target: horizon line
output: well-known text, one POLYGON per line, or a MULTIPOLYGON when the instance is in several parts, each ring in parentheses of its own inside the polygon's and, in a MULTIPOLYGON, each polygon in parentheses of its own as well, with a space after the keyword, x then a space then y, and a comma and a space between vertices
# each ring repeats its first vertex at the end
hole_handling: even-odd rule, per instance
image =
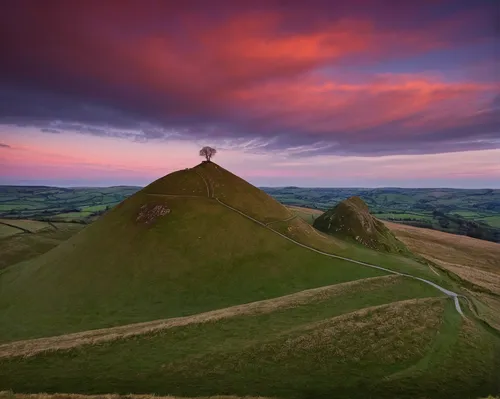
MULTIPOLYGON (((429 190, 449 189, 454 190, 496 190, 500 191, 500 188, 487 187, 475 188, 451 187, 449 186, 421 187, 381 186, 368 187, 358 186, 305 186, 285 185, 279 186, 259 185, 255 185, 255 187, 262 189, 270 188, 275 189, 295 188, 302 189, 367 189, 371 190, 378 189, 406 189, 429 190)), ((62 185, 31 184, 30 184, 0 184, 0 187, 7 187, 46 188, 74 189, 95 188, 114 188, 118 187, 131 188, 137 188, 141 189, 146 187, 148 185, 127 185, 125 184, 96 186, 90 185, 83 185, 79 186, 71 185, 66 186, 62 185)))

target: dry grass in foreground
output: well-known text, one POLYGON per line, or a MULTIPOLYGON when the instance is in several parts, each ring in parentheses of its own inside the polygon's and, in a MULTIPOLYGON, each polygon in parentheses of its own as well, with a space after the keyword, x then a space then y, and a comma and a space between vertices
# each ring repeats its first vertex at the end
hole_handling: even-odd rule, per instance
POLYGON ((271 313, 280 309, 292 308, 306 303, 317 302, 354 290, 360 293, 365 291, 398 283, 403 277, 391 275, 370 278, 306 290, 276 298, 253 302, 189 316, 158 320, 115 327, 86 331, 58 336, 11 342, 0 346, 0 357, 31 356, 42 352, 68 349, 84 345, 116 340, 139 335, 146 334, 166 329, 194 324, 212 322, 227 318, 239 316, 271 313))
POLYGON ((478 314, 493 327, 500 330, 500 244, 464 236, 451 234, 439 231, 388 222, 384 222, 395 234, 397 238, 405 243, 411 251, 424 257, 445 269, 457 275, 462 279, 471 283, 480 288, 476 290, 467 290, 471 297, 475 299, 474 303, 478 314))
POLYGON ((230 396, 219 396, 201 397, 193 398, 174 396, 139 395, 134 394, 124 395, 113 394, 93 395, 69 394, 64 393, 50 394, 43 393, 35 394, 21 394, 4 391, 0 393, 0 399, 271 399, 273 398, 257 397, 252 397, 248 396, 244 397, 230 396))
POLYGON ((365 308, 329 319, 307 325, 300 328, 308 332, 288 341, 288 349, 292 352, 305 350, 312 346, 320 346, 333 349, 336 358, 343 358, 347 361, 359 361, 364 358, 377 359, 378 364, 392 364, 410 359, 430 343, 441 323, 446 301, 442 298, 418 298, 365 308))

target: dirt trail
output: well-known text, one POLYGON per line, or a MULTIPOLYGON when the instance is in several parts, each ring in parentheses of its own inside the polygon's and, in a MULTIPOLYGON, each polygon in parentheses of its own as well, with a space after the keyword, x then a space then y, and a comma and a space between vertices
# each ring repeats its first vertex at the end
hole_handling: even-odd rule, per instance
MULTIPOLYGON (((297 241, 273 229, 266 224, 225 203, 215 196, 212 189, 212 196, 218 203, 231 210, 237 213, 269 230, 295 244, 312 251, 329 257, 339 259, 377 269, 385 271, 392 274, 408 277, 425 283, 434 287, 448 296, 453 299, 457 311, 461 316, 465 317, 460 305, 458 294, 443 287, 442 287, 435 283, 426 279, 418 277, 405 273, 397 272, 393 270, 348 258, 324 252, 308 246, 297 241)), ((208 185, 207 181, 203 175, 199 173, 199 175, 204 180, 208 190, 208 185)))
MULTIPOLYGON (((282 221, 281 220, 270 222, 266 224, 225 203, 215 196, 214 199, 223 206, 237 213, 271 231, 276 234, 297 245, 325 256, 350 262, 377 269, 393 274, 407 277, 421 281, 436 288, 451 298, 454 302, 457 312, 461 315, 465 317, 460 304, 458 294, 439 285, 429 280, 404 273, 399 272, 379 266, 359 261, 349 258, 324 252, 308 246, 297 241, 269 227, 269 224, 282 221)), ((168 196, 170 195, 156 194, 150 194, 148 195, 161 196, 168 196)), ((180 197, 183 195, 179 195, 176 197, 180 197)), ((199 198, 207 198, 205 197, 198 197, 199 198)), ((433 270, 438 276, 438 273, 433 270)), ((200 177, 204 178, 200 174, 200 177)))
POLYGON ((398 276, 383 276, 351 281, 345 283, 310 289, 272 299, 263 300, 216 310, 189 316, 151 321, 101 329, 92 330, 50 337, 11 342, 0 345, 0 358, 22 356, 27 357, 32 356, 41 352, 63 350, 89 344, 93 344, 120 339, 132 336, 141 335, 176 327, 217 321, 223 319, 245 315, 253 315, 270 313, 280 309, 295 307, 317 300, 323 300, 332 296, 341 294, 347 291, 356 290, 360 291, 374 284, 380 286, 388 285, 396 282, 398 276))
POLYGON ((348 258, 324 252, 308 246, 297 241, 269 227, 265 224, 255 219, 241 211, 226 204, 217 198, 215 198, 220 204, 233 211, 236 212, 280 236, 295 244, 325 256, 350 262, 373 268, 385 271, 392 274, 408 277, 417 280, 421 281, 434 287, 453 299, 457 312, 464 317, 464 314, 461 308, 458 298, 458 294, 443 287, 431 281, 405 273, 397 272, 393 270, 348 258))

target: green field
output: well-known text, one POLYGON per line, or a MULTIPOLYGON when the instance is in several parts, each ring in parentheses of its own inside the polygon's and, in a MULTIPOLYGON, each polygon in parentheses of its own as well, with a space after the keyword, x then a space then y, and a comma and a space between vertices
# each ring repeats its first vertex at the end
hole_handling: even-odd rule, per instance
MULTIPOLYGON (((359 196, 369 205, 371 212, 381 219, 444 231, 492 241, 500 243, 500 190, 487 189, 479 190, 449 189, 421 189, 387 188, 366 189, 358 188, 308 188, 286 187, 284 188, 263 188, 266 192, 285 205, 292 205, 325 211, 351 196, 359 196)), ((33 187, 15 186, 0 186, 0 217, 12 219, 32 219, 86 223, 90 223, 124 199, 138 191, 139 187, 77 188, 33 187)), ((245 200, 243 195, 240 200, 245 200)))
MULTIPOLYGON (((319 232, 303 220, 315 213, 286 207, 214 163, 203 163, 195 168, 176 172, 158 180, 111 209, 92 224, 48 252, 0 270, 0 390, 29 393, 48 392, 147 394, 193 397, 227 395, 298 399, 371 397, 384 398, 474 398, 500 392, 500 333, 477 318, 462 300, 465 318, 455 309, 453 301, 436 288, 424 282, 352 262, 347 259, 366 262, 429 280, 461 294, 467 292, 451 274, 431 269, 428 262, 412 254, 389 254, 319 232), (330 258, 327 254, 342 256, 349 259, 330 258)), ((44 229, 34 233, 15 234, 6 239, 36 236, 60 231, 44 229)))
POLYGON ((96 188, 68 188, 17 186, 0 186, 0 217, 10 219, 34 219, 48 221, 57 221, 87 223, 94 221, 97 217, 137 191, 140 188, 122 186, 118 187, 96 188))
POLYGON ((325 211, 333 207, 340 202, 352 196, 358 196, 367 203, 372 213, 380 219, 457 234, 464 235, 500 243, 500 190, 490 189, 475 190, 457 189, 428 189, 382 188, 369 189, 357 188, 313 188, 283 187, 262 189, 285 205, 309 208, 325 211))
POLYGON ((433 215, 426 213, 421 214, 411 213, 373 213, 377 218, 385 220, 406 220, 425 221, 432 224, 433 215))
POLYGON ((54 228, 49 223, 40 221, 33 220, 13 219, 0 219, 0 224, 9 225, 20 230, 25 232, 34 233, 47 229, 54 228))
POLYGON ((494 215, 496 216, 484 216, 477 219, 481 221, 482 221, 490 225, 495 227, 500 228, 500 216, 498 215, 494 215))
POLYGON ((81 224, 65 223, 55 223, 49 224, 44 222, 23 220, 8 220, 8 223, 17 224, 25 228, 37 228, 31 233, 1 224, 0 225, 0 270, 14 264, 34 258, 54 248, 64 241, 68 239, 81 230, 85 226, 81 224), (6 229, 11 229, 12 234, 6 235, 6 229))
POLYGON ((497 340, 471 321, 462 321, 449 300, 433 299, 403 301, 417 292, 422 296, 434 296, 434 292, 416 287, 414 282, 400 282, 388 287, 373 288, 367 292, 349 292, 317 299, 299 307, 279 308, 274 312, 261 315, 235 317, 211 323, 188 325, 153 334, 65 351, 0 361, 0 381, 16 391, 31 392, 72 392, 89 393, 114 392, 125 394, 132 392, 154 392, 161 395, 197 396, 230 393, 236 395, 257 395, 285 398, 349 398, 371 395, 380 398, 440 398, 445 397, 466 398, 497 391, 495 372, 499 371, 496 355, 500 354, 497 340), (456 356, 467 359, 467 369, 463 368, 456 356))

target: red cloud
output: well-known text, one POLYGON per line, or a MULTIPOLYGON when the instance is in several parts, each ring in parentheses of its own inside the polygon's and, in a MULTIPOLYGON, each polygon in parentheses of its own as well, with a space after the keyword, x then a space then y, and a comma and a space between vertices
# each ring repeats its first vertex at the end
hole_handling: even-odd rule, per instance
POLYGON ((206 13, 166 6, 152 9, 149 13, 137 3, 135 8, 128 3, 123 7, 110 7, 110 2, 98 3, 90 1, 90 6, 64 2, 48 2, 58 7, 34 7, 16 10, 20 20, 11 17, 6 23, 6 36, 13 40, 2 51, 14 68, 16 61, 32 62, 43 69, 61 69, 66 73, 110 85, 130 86, 135 85, 158 94, 172 90, 202 92, 240 85, 274 77, 293 76, 347 57, 357 55, 372 59, 396 52, 419 52, 446 45, 435 39, 430 31, 377 29, 373 21, 365 17, 336 18, 326 23, 320 19, 321 15, 313 16, 308 26, 294 29, 293 23, 298 17, 292 8, 283 12, 270 8, 258 12, 234 11, 225 18, 212 18, 206 13), (8 28, 14 22, 16 27, 8 28))
MULTIPOLYGON (((203 7, 201 2, 187 2, 185 6, 173 6, 166 2, 73 2, 49 0, 43 4, 19 1, 20 6, 11 8, 0 16, 0 52, 4 61, 0 66, 0 81, 68 96, 87 112, 88 104, 119 110, 131 118, 191 132, 217 126, 217 135, 229 137, 233 134, 251 136, 294 135, 291 145, 302 145, 315 140, 360 141, 385 137, 388 143, 402 137, 418 137, 439 129, 468 126, 478 120, 472 118, 491 101, 499 86, 469 82, 449 82, 426 75, 376 74, 365 76, 361 71, 348 81, 341 80, 336 72, 346 68, 422 54, 428 51, 463 45, 467 40, 467 14, 448 15, 440 19, 430 18, 433 1, 406 6, 401 2, 384 3, 356 0, 344 6, 307 7, 295 3, 286 9, 267 2, 238 5, 228 2, 216 2, 210 7, 203 7), (415 26, 411 17, 418 18, 422 22, 415 26)), ((490 118, 483 123, 489 135, 494 120, 490 118)), ((474 15, 473 26, 480 32, 480 26, 475 21, 485 13, 474 15)), ((43 105, 32 112, 38 117, 47 106, 43 105)), ((54 108, 51 115, 64 119, 59 110, 54 108)), ((78 122, 75 110, 70 120, 78 122)), ((470 40, 483 36, 473 33, 470 40)))
MULTIPOLYGON (((401 127, 422 127, 429 123, 460 123, 464 116, 473 114, 480 110, 485 94, 489 94, 489 98, 500 89, 499 84, 447 83, 434 78, 418 75, 390 75, 386 74, 363 83, 353 84, 345 84, 341 82, 307 79, 269 84, 233 92, 233 102, 247 110, 249 115, 258 120, 263 119, 260 123, 267 123, 266 115, 272 115, 272 120, 278 120, 280 125, 293 130, 306 130, 317 134, 344 131, 353 133, 380 126, 397 121, 401 121, 401 127)), ((419 133, 426 133, 425 128, 419 133)))

